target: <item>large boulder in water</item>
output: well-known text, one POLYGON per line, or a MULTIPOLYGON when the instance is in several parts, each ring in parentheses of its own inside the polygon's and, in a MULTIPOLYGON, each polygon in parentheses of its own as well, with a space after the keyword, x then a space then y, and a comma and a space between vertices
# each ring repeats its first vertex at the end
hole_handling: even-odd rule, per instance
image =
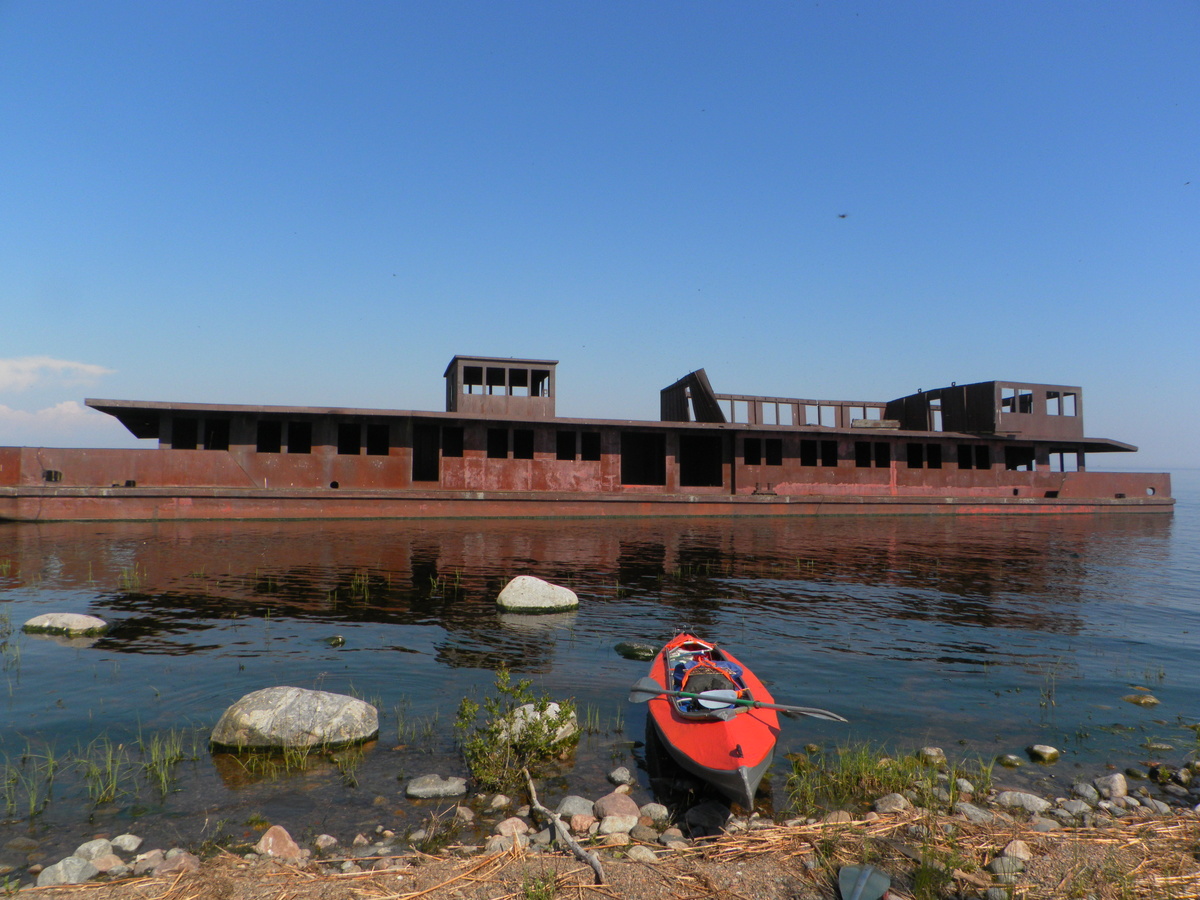
POLYGON ((246 748, 312 747, 360 742, 374 737, 378 732, 378 710, 373 706, 350 696, 286 686, 278 686, 257 691, 243 697, 225 711, 211 734, 212 743, 223 746, 246 748))
POLYGON ((105 620, 92 616, 74 613, 49 613, 38 615, 24 623, 23 630, 28 633, 79 636, 93 636, 101 634, 108 629, 108 624, 105 620))
POLYGON ((579 604, 578 596, 568 588, 550 583, 533 576, 521 575, 512 579, 498 595, 497 604, 503 611, 510 612, 540 613, 553 612, 577 608, 579 604))

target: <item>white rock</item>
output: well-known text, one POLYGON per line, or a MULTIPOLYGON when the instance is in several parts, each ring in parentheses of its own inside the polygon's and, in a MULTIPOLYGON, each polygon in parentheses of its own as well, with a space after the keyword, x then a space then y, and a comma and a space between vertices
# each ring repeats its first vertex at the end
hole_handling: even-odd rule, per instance
POLYGON ((41 887, 70 884, 79 884, 87 881, 99 874, 99 870, 89 861, 75 856, 69 856, 45 869, 39 874, 36 886, 41 887))
POLYGON ((444 779, 435 774, 428 774, 412 779, 405 788, 406 796, 416 799, 425 799, 461 796, 466 794, 466 782, 465 778, 454 776, 444 779))
POLYGON ((49 613, 36 616, 25 623, 22 630, 32 633, 41 633, 75 635, 94 635, 102 633, 109 627, 105 620, 92 616, 73 613, 49 613))
POLYGON ((497 605, 506 611, 541 612, 552 612, 577 608, 579 604, 577 595, 568 588, 552 584, 532 576, 522 575, 511 580, 502 590, 497 599, 497 605))
POLYGON ((1099 777, 1093 780, 1093 784, 1102 798, 1109 799, 1116 799, 1128 795, 1128 787, 1124 774, 1117 772, 1109 775, 1099 777))
POLYGON ((378 710, 373 706, 350 696, 286 686, 258 690, 243 697, 225 711, 212 733, 211 740, 216 745, 244 748, 290 747, 308 747, 365 741, 378 733, 378 710))
POLYGON ((1048 801, 1031 793, 1016 791, 1003 791, 998 794, 995 802, 1003 807, 1024 809, 1031 813, 1040 813, 1050 808, 1052 804, 1048 801))

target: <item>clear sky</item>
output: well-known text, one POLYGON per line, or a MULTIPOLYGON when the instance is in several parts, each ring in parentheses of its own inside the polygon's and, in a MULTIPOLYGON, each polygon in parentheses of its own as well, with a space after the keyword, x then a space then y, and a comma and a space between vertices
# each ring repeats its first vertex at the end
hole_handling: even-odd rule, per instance
POLYGON ((879 401, 950 383, 1000 379, 1083 385, 1087 433, 1141 445, 1142 453, 1091 462, 1156 468, 1200 465, 1200 3, 1180 2, 582 2, 222 2, 218 0, 0 0, 0 444, 138 446, 108 417, 80 407, 85 398, 442 409, 444 366, 455 353, 559 359, 558 408, 561 415, 656 419, 659 389, 701 366, 718 392, 879 401))

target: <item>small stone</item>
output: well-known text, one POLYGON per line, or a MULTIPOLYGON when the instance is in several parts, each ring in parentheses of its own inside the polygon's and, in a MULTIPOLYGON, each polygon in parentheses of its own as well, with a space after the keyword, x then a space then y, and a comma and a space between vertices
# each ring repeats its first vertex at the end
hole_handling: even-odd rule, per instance
POLYGON ((91 861, 101 874, 109 874, 113 869, 124 866, 123 860, 117 854, 109 853, 95 857, 91 861))
POLYGON ((466 794, 466 778, 453 776, 445 779, 436 774, 427 774, 416 778, 410 781, 405 788, 406 797, 417 799, 428 799, 461 796, 466 794))
POLYGON ((91 861, 99 857, 111 854, 113 849, 112 843, 106 839, 97 839, 85 843, 79 846, 75 851, 73 855, 82 859, 91 861))
POLYGON ((569 821, 570 830, 575 834, 580 835, 587 834, 591 830, 592 826, 597 825, 598 821, 596 817, 590 814, 579 814, 570 816, 569 821))
POLYGON ((977 824, 988 824, 994 821, 995 815, 991 812, 966 801, 961 801, 955 804, 954 808, 956 812, 962 815, 970 822, 977 824))
POLYGON ((911 808, 911 803, 902 795, 898 793, 890 793, 879 798, 873 803, 873 808, 876 812, 884 814, 900 812, 911 808))
POLYGON ((118 836, 112 839, 112 845, 115 849, 125 853, 135 853, 143 843, 143 839, 133 834, 126 833, 118 836))
POLYGON ((955 782, 957 790, 963 794, 969 794, 973 795, 975 792, 975 787, 972 782, 964 778, 958 777, 955 782))
POLYGON ((564 818, 569 818, 575 815, 594 815, 594 802, 588 799, 577 795, 568 795, 562 799, 554 811, 564 818))
POLYGON ((922 748, 919 752, 919 758, 927 765, 941 766, 946 763, 945 753, 940 747, 928 746, 922 748))
POLYGON ((640 814, 638 806, 627 794, 615 792, 615 791, 596 800, 593 805, 593 812, 598 818, 603 819, 614 815, 629 816, 633 818, 635 823, 640 814))
POLYGON ((616 785, 631 785, 636 784, 636 777, 632 775, 630 771, 627 767, 621 766, 608 773, 607 778, 610 782, 616 785))
POLYGON ((1158 705, 1160 701, 1152 695, 1147 693, 1139 693, 1124 696, 1121 699, 1126 702, 1144 707, 1150 707, 1158 705))
POLYGON ((133 870, 134 875, 142 875, 153 870, 165 860, 164 852, 160 849, 155 849, 148 852, 138 855, 134 863, 133 870))
POLYGON ((1146 771, 1135 767, 1131 766, 1125 768, 1124 773, 1127 778, 1140 781, 1147 779, 1148 775, 1146 771))
POLYGON ((1019 757, 1014 754, 1004 754, 996 758, 996 762, 1003 767, 1008 768, 1018 768, 1024 765, 1024 761, 1019 757))
POLYGON ((497 824, 494 829, 494 833, 506 836, 521 835, 528 834, 531 830, 528 824, 523 820, 517 817, 510 817, 497 824))
POLYGON ((650 661, 657 655, 658 649, 655 645, 639 642, 629 642, 621 642, 615 645, 614 650, 621 656, 626 659, 642 661, 650 661))
POLYGON ((492 797, 487 807, 493 811, 503 809, 511 806, 512 801, 508 796, 501 794, 497 794, 492 797))
POLYGON ((1035 831, 1044 832, 1056 831, 1061 829, 1061 824, 1054 820, 1038 816, 1034 816, 1031 820, 1031 826, 1035 831))
POLYGON ((358 832, 352 840, 352 846, 357 848, 369 845, 372 841, 363 834, 358 832))
POLYGON ((1002 851, 1002 857, 1018 859, 1027 862, 1033 858, 1033 854, 1031 849, 1025 841, 1017 839, 1009 842, 1002 851))
POLYGON ((1061 754, 1059 750, 1051 746, 1043 744, 1035 744, 1026 749, 1031 759, 1037 762, 1045 764, 1050 764, 1059 760, 1061 754))
POLYGON ((59 862, 47 867, 37 877, 37 887, 44 887, 69 884, 79 884, 87 881, 99 874, 99 870, 89 861, 76 856, 69 856, 59 862))
POLYGON ((829 813, 823 817, 822 822, 829 825, 848 824, 854 821, 851 814, 844 810, 837 810, 829 813))
POLYGON ((276 825, 267 830, 254 848, 260 855, 289 860, 296 860, 302 857, 301 849, 282 826, 276 825))
POLYGON ((194 872, 200 870, 200 859, 187 851, 182 851, 172 856, 169 851, 167 858, 152 871, 156 877, 161 877, 189 872, 194 872))
POLYGON ((638 823, 638 816, 623 815, 622 814, 604 816, 600 821, 599 833, 602 835, 623 834, 628 834, 638 823))
POLYGON ((323 852, 327 852, 338 846, 338 840, 334 836, 327 834, 322 834, 315 837, 314 844, 319 851, 323 852))
POLYGON ((1071 788, 1071 793, 1083 801, 1093 805, 1099 801, 1100 797, 1099 791, 1093 786, 1087 783, 1074 783, 1071 788))
POLYGON ((550 845, 555 836, 554 830, 550 828, 545 828, 532 835, 530 838, 531 845, 544 848, 550 845))
POLYGON ((1125 776, 1121 773, 1113 773, 1109 775, 1099 777, 1093 780, 1093 784, 1100 796, 1106 799, 1113 799, 1126 796, 1128 792, 1128 786, 1125 776))
POLYGON ((640 844, 630 847, 626 854, 627 858, 633 861, 652 864, 659 862, 658 857, 653 850, 646 846, 640 844))
POLYGON ((642 816, 647 817, 654 823, 663 823, 669 821, 670 817, 670 813, 666 806, 656 802, 650 802, 640 807, 639 811, 642 816))
POLYGON ((1078 799, 1069 799, 1063 801, 1060 805, 1063 810, 1076 817, 1081 816, 1090 811, 1091 807, 1085 801, 1078 799))
POLYGON ((657 843, 660 834, 652 828, 640 823, 630 829, 629 835, 633 840, 645 843, 657 843))
POLYGON ((629 846, 632 841, 628 833, 618 831, 608 834, 602 834, 600 839, 603 846, 610 847, 629 846))
POLYGON ((1051 807, 1050 802, 1040 797, 1026 792, 1014 791, 1003 791, 996 796, 996 803, 1002 806, 1010 808, 1021 808, 1035 814, 1043 812, 1051 807))
POLYGON ((1016 857, 1004 856, 1000 856, 993 859, 987 866, 988 870, 997 875, 1004 874, 1019 874, 1024 871, 1025 867, 1024 859, 1016 857))

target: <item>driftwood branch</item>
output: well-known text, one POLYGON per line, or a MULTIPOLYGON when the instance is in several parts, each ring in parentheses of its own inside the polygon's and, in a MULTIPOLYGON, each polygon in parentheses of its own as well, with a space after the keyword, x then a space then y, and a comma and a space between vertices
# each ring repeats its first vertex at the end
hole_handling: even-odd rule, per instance
POLYGON ((522 769, 527 781, 531 802, 531 808, 549 819, 553 825, 560 841, 568 846, 577 858, 591 867, 595 873, 597 885, 605 883, 604 873, 600 862, 596 854, 585 850, 571 836, 567 826, 558 815, 540 804, 532 779, 527 769, 522 769))

